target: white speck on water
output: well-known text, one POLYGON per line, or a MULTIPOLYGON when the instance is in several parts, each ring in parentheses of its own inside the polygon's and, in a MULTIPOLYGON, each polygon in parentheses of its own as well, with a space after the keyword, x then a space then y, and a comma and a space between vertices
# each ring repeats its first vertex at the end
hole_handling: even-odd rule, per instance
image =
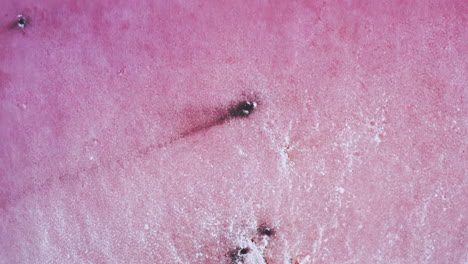
POLYGON ((237 147, 238 149, 239 155, 244 156, 244 157, 248 155, 241 149, 243 148, 237 147))
POLYGON ((376 134, 374 138, 374 140, 378 143, 382 142, 381 141, 380 136, 379 138, 379 134, 376 134))
POLYGON ((280 153, 281 159, 281 163, 282 169, 287 171, 288 169, 288 165, 289 157, 286 151, 281 151, 280 153))
MULTIPOLYGON (((287 172, 289 171, 288 164, 290 163, 288 151, 288 147, 287 146, 289 146, 290 142, 290 140, 289 136, 286 136, 284 139, 285 142, 285 147, 283 147, 280 148, 279 151, 281 158, 281 165, 283 170, 287 172)), ((291 127, 291 124, 290 125, 291 127)))
POLYGON ((91 155, 89 158, 89 160, 94 160, 94 156, 91 155))
POLYGON ((147 224, 145 224, 144 227, 145 230, 148 230, 149 229, 149 225, 147 224))
POLYGON ((345 192, 345 189, 341 187, 336 187, 336 191, 337 191, 342 194, 345 192))

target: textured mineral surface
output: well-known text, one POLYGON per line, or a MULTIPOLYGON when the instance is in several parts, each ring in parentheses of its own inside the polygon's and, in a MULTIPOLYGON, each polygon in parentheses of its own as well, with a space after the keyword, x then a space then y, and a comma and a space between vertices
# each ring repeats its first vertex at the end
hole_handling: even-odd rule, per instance
POLYGON ((0 0, 0 264, 29 263, 100 263, 203 264, 409 263, 468 264, 468 161, 467 145, 468 133, 468 4, 464 0, 442 1, 423 0, 409 1, 277 1, 154 0, 142 1, 0 0))

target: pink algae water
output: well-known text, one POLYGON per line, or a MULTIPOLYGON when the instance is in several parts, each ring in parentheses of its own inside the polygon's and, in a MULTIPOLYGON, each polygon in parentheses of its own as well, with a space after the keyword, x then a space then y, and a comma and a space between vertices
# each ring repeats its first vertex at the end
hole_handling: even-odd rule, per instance
POLYGON ((386 263, 468 263, 467 214, 468 44, 467 1, 41 1, 0 0, 0 263, 208 263, 225 264, 386 263), (251 106, 244 116, 228 116, 242 102, 251 106))

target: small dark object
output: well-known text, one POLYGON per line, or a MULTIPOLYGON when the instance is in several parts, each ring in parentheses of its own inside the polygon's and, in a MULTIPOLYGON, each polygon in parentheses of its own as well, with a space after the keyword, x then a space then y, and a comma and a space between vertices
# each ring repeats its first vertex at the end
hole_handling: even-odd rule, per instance
POLYGON ((239 253, 243 255, 244 255, 250 252, 250 248, 246 247, 248 248, 244 248, 240 249, 239 253))
POLYGON ((243 101, 241 102, 233 108, 229 110, 229 116, 233 118, 242 117, 246 117, 250 115, 253 112, 257 105, 257 103, 252 101, 243 101))
POLYGON ((16 26, 17 26, 22 29, 23 29, 29 24, 29 20, 25 17, 22 15, 18 15, 17 18, 16 22, 16 26))
POLYGON ((266 225, 262 225, 260 226, 259 226, 258 230, 257 230, 260 235, 262 235, 271 236, 275 234, 275 230, 271 227, 266 225))
POLYGON ((238 247, 236 249, 229 252, 229 256, 231 260, 232 263, 238 263, 238 262, 243 260, 244 256, 250 252, 250 248, 249 247, 243 248, 238 247))
POLYGON ((245 118, 252 114, 258 104, 256 101, 250 100, 243 100, 236 104, 231 104, 216 108, 216 107, 205 108, 204 111, 196 110, 188 108, 181 113, 181 115, 186 115, 187 119, 185 123, 187 123, 186 127, 179 132, 178 135, 172 137, 165 142, 157 144, 158 148, 162 148, 181 139, 199 134, 208 130, 216 126, 220 126, 234 119, 241 118, 245 118))

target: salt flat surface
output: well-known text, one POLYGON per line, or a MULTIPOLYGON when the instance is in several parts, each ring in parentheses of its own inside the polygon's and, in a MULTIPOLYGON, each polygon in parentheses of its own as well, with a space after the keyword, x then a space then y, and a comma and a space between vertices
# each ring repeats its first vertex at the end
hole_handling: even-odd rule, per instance
POLYGON ((467 46, 466 3, 462 1, 351 1, 322 3, 317 1, 129 1, 1 1, 0 28, 0 263, 295 263, 468 263, 467 218, 467 46), (255 109, 245 117, 225 117, 238 102, 255 102, 255 109), (27 19, 18 25, 18 14, 27 19))

